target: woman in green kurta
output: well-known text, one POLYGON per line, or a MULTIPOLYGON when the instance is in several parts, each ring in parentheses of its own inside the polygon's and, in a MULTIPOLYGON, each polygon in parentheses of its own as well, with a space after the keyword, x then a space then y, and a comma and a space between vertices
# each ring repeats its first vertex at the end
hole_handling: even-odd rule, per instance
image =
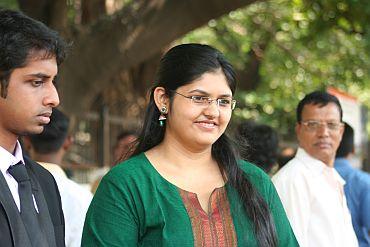
POLYGON ((252 164, 238 160, 238 155, 224 132, 230 120, 232 110, 235 106, 235 100, 231 99, 235 89, 235 75, 231 66, 219 51, 209 46, 196 44, 187 44, 177 46, 168 51, 162 59, 158 73, 158 83, 153 87, 142 131, 134 152, 130 159, 113 168, 103 179, 97 190, 86 217, 82 242, 82 246, 256 246, 264 247, 281 246, 298 246, 278 196, 268 176, 252 164))

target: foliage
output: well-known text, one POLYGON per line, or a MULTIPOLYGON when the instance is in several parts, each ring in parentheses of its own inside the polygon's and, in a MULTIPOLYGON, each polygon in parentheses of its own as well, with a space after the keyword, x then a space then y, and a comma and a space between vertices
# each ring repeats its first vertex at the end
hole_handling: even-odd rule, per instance
POLYGON ((355 96, 366 106, 370 108, 370 73, 368 69, 370 65, 368 31, 370 27, 365 20, 369 17, 370 7, 362 0, 331 1, 271 0, 264 2, 258 2, 247 7, 233 12, 221 19, 209 21, 208 26, 194 31, 183 38, 182 42, 201 42, 211 44, 223 51, 238 70, 248 70, 252 51, 260 60, 261 65, 258 71, 261 81, 257 89, 249 92, 239 92, 237 96, 238 106, 234 115, 236 120, 245 119, 252 119, 269 124, 277 129, 288 138, 293 136, 295 117, 295 108, 298 102, 306 93, 331 86, 338 88, 355 96))
POLYGON ((16 0, 1 0, 0 7, 1 8, 14 9, 18 9, 18 4, 16 0))

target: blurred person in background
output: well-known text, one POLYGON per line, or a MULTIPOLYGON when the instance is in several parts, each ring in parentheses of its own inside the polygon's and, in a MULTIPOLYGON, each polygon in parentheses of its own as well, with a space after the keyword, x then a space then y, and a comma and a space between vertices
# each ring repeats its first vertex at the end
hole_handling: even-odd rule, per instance
MULTIPOLYGON (((134 149, 135 142, 137 138, 136 133, 133 131, 122 131, 117 135, 116 142, 113 148, 113 160, 112 165, 110 168, 127 159, 132 153, 134 149)), ((104 174, 100 174, 92 181, 91 186, 91 192, 94 194, 99 185, 102 178, 105 175, 106 171, 104 171, 104 174)))
POLYGON ((92 198, 92 193, 80 185, 68 178, 63 170, 60 166, 64 156, 73 142, 71 137, 68 132, 69 128, 69 120, 67 116, 58 109, 54 108, 50 119, 50 123, 44 127, 44 131, 40 134, 32 135, 24 138, 25 145, 30 147, 29 152, 34 160, 35 160, 50 172, 54 176, 60 192, 65 221, 65 231, 66 229, 65 241, 66 247, 79 247, 81 243, 82 230, 87 210, 92 198))
POLYGON ((120 162, 121 162, 131 155, 131 153, 134 149, 134 145, 137 138, 136 132, 132 131, 123 131, 118 134, 118 135, 116 139, 116 142, 113 149, 113 155, 114 165, 120 162))
POLYGON ((294 147, 288 146, 283 146, 280 151, 278 155, 278 159, 279 169, 281 168, 285 165, 292 159, 294 158, 297 151, 298 150, 294 147))
POLYGON ((354 168, 352 166, 350 162, 351 157, 355 154, 354 137, 354 130, 349 124, 345 123, 344 131, 342 139, 336 154, 336 159, 334 165, 335 168, 345 181, 344 191, 347 199, 347 203, 351 213, 353 226, 359 242, 359 247, 370 247, 370 175, 367 173, 354 168))
POLYGON ((273 175, 277 171, 278 167, 277 160, 279 144, 278 134, 273 128, 267 125, 263 124, 258 124, 251 121, 247 121, 240 124, 237 129, 236 134, 236 139, 241 148, 241 158, 252 163, 256 165, 262 169, 268 174, 273 175))

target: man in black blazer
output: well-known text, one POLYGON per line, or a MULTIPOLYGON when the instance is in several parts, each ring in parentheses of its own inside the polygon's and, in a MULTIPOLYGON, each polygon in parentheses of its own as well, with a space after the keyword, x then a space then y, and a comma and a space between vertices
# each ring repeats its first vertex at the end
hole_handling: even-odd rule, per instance
POLYGON ((58 70, 58 66, 63 61, 65 56, 66 44, 58 35, 43 24, 15 11, 0 9, 0 161, 0 246, 19 247, 55 247, 65 246, 64 239, 64 219, 59 192, 54 179, 48 171, 23 155, 18 139, 22 135, 41 133, 44 125, 49 124, 52 108, 59 104, 59 99, 55 84, 55 80, 58 70), (23 174, 27 174, 20 179, 11 170, 15 167, 21 168, 23 174), (28 188, 28 198, 26 194, 24 188, 28 188), (31 207, 25 207, 26 203, 31 207), (31 210, 22 210, 27 208, 31 210))

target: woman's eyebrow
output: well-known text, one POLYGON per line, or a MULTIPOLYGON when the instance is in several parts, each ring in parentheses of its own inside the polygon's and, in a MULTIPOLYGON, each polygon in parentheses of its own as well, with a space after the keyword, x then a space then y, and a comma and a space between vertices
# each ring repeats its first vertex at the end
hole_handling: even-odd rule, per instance
POLYGON ((189 93, 201 93, 202 94, 209 95, 207 92, 199 89, 195 89, 188 92, 189 93))
MULTIPOLYGON (((189 93, 198 93, 203 94, 209 96, 210 94, 205 91, 199 89, 195 89, 188 92, 189 93)), ((232 97, 232 95, 230 94, 223 94, 221 95, 217 96, 219 97, 232 97)))
POLYGON ((230 94, 221 94, 223 95, 218 96, 222 98, 223 96, 223 98, 230 97, 231 99, 232 95, 230 94))

